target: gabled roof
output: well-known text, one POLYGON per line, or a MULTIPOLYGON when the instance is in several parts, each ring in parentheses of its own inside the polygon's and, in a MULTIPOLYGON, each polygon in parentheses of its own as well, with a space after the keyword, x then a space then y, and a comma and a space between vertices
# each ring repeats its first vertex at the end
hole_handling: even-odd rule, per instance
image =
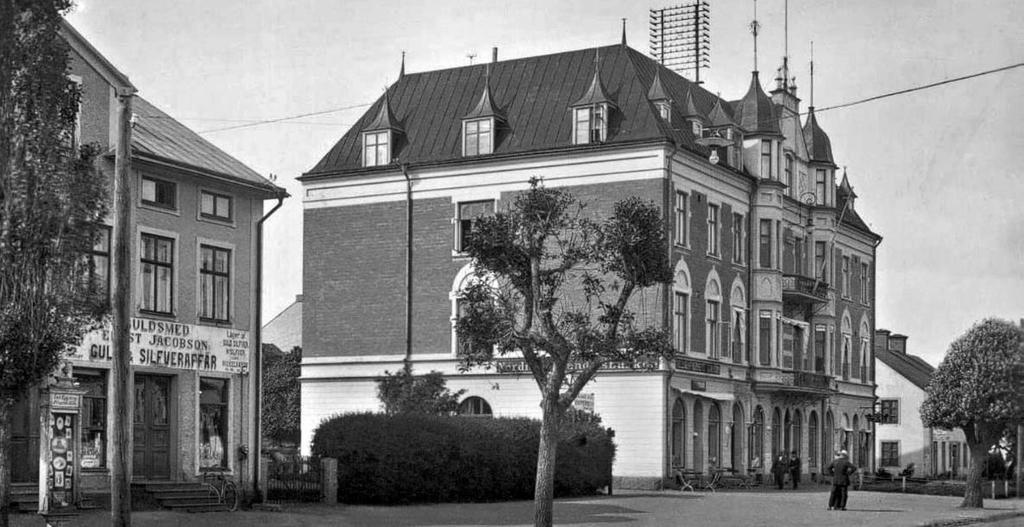
POLYGON ((723 107, 721 98, 715 100, 715 104, 710 113, 709 118, 712 127, 727 126, 734 126, 735 124, 733 120, 727 115, 723 107))
POLYGON ((133 112, 136 118, 132 133, 132 154, 141 158, 199 171, 206 174, 225 178, 274 195, 284 195, 285 190, 277 186, 244 164, 212 144, 141 97, 136 95, 133 100, 133 112))
POLYGON ((843 177, 839 186, 836 193, 843 197, 849 197, 856 198, 857 196, 849 182, 845 169, 844 170, 843 177))
POLYGON ((99 75, 114 88, 122 88, 135 89, 128 77, 121 72, 111 63, 72 26, 62 17, 59 31, 61 35, 69 45, 88 62, 92 65, 99 75))
POLYGON ((804 136, 807 143, 807 149, 810 161, 814 162, 825 163, 835 167, 831 146, 830 139, 818 124, 815 115, 813 105, 808 110, 808 117, 803 128, 804 136))
MULTIPOLYGON (((618 109, 611 122, 607 139, 600 145, 573 145, 571 106, 588 98, 580 98, 594 87, 594 48, 490 63, 489 83, 492 101, 500 101, 507 123, 502 141, 495 144, 494 157, 578 148, 583 149, 657 141, 670 142, 705 157, 709 154, 707 148, 696 144, 689 126, 673 127, 659 118, 647 96, 657 74, 669 100, 684 101, 690 90, 695 108, 701 115, 709 114, 716 101, 715 96, 672 71, 664 68, 642 53, 617 43, 600 48, 599 82, 593 91, 614 99, 618 109)), ((477 65, 425 72, 407 72, 388 90, 391 111, 404 128, 403 146, 396 153, 399 162, 416 164, 445 162, 462 158, 461 138, 462 118, 478 104, 485 87, 484 69, 477 65)), ((388 169, 384 167, 362 168, 360 154, 360 135, 381 111, 382 96, 303 178, 388 169)), ((722 115, 731 120, 732 107, 722 100, 722 115)))
POLYGON ((751 81, 747 92, 736 107, 736 120, 740 127, 748 133, 755 134, 768 134, 781 135, 773 101, 764 91, 759 83, 758 72, 754 70, 751 77, 751 81))
POLYGON ((874 351, 876 359, 880 360, 899 374, 923 390, 926 389, 936 369, 919 357, 913 355, 890 351, 885 349, 878 349, 874 351))

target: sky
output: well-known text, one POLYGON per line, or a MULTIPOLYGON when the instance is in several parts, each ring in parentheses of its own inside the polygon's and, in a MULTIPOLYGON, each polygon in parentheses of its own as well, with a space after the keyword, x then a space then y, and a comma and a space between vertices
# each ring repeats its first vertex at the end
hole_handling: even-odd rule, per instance
MULTIPOLYGON (((264 320, 269 320, 302 293, 302 186, 294 179, 312 167, 397 76, 403 50, 409 73, 447 68, 488 60, 493 46, 503 60, 618 43, 625 17, 628 45, 647 53, 648 10, 681 4, 685 0, 643 1, 577 0, 433 1, 361 0, 179 0, 170 3, 130 0, 80 0, 67 19, 139 88, 139 94, 265 176, 275 175, 292 196, 266 224, 264 320), (223 128, 335 109, 313 117, 227 130, 223 128)), ((817 112, 818 122, 830 136, 836 163, 846 168, 857 195, 856 210, 884 240, 878 249, 876 326, 909 336, 908 351, 938 366, 951 341, 985 317, 1024 319, 1024 161, 1024 135, 1017 126, 1024 121, 1024 67, 836 110, 817 112)), ((819 109, 991 69, 1024 62, 1024 2, 1017 0, 932 1, 920 0, 789 0, 788 51, 804 110, 809 102, 809 63, 812 40, 814 56, 814 103, 819 109)), ((754 0, 711 0, 711 67, 701 73, 706 88, 734 101, 745 93, 755 62, 749 25, 755 10, 754 0)), ((785 50, 785 0, 757 1, 759 78, 770 82, 785 50)))

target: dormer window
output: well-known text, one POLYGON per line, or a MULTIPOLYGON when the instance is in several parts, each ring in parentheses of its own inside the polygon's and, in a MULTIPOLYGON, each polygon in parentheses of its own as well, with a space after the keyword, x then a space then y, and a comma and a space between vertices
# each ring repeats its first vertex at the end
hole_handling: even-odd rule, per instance
POLYGON ((580 144, 597 143, 605 141, 607 137, 607 105, 603 104, 598 104, 590 106, 582 107, 574 109, 574 144, 580 144))
POLYGON ((671 122, 671 108, 670 104, 666 101, 659 101, 655 103, 655 104, 661 119, 667 122, 671 122))
POLYGON ((486 118, 484 119, 470 120, 464 121, 463 128, 463 156, 471 156, 489 154, 493 153, 493 119, 486 118))
POLYGON ((391 143, 389 130, 366 132, 363 135, 363 167, 383 166, 390 162, 390 149, 391 143))
POLYGON ((701 137, 703 132, 703 127, 699 121, 695 120, 691 122, 692 128, 692 132, 695 137, 701 137))

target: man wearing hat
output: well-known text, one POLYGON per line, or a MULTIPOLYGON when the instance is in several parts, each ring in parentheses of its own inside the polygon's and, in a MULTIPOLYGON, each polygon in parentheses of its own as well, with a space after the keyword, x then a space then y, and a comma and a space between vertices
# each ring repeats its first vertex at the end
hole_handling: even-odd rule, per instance
POLYGON ((829 500, 828 510, 846 510, 848 494, 848 488, 850 481, 850 476, 857 471, 856 466, 849 462, 846 450, 841 450, 837 454, 835 459, 826 467, 825 472, 832 477, 832 488, 829 500))

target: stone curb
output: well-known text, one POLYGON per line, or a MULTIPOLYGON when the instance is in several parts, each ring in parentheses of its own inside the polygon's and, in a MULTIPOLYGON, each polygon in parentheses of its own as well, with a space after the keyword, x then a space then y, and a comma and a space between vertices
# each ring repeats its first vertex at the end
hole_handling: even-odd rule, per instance
POLYGON ((919 527, 956 527, 976 524, 993 522, 1018 517, 1024 517, 1024 511, 1012 511, 1014 512, 999 513, 989 516, 970 518, 963 518, 947 520, 936 520, 920 524, 919 527))

